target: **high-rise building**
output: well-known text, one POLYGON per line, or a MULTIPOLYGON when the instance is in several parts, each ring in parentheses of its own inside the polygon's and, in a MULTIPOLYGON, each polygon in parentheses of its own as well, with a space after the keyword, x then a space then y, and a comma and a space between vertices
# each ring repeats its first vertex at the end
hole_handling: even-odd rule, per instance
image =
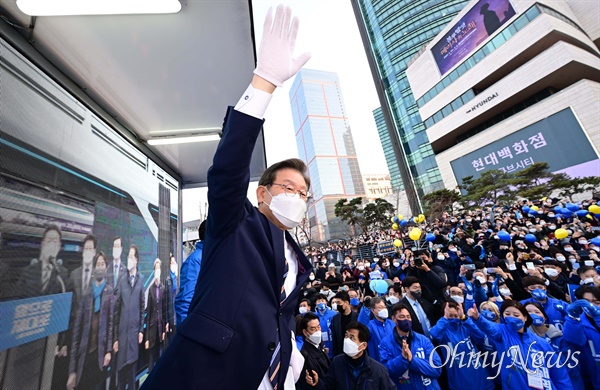
POLYGON ((600 3, 575 0, 474 0, 411 61, 406 73, 415 97, 444 182, 447 188, 453 188, 469 175, 475 179, 488 170, 500 170, 510 174, 539 162, 548 163, 549 171, 575 177, 598 176, 600 169, 600 55, 600 3))
POLYGON ((380 140, 386 161, 390 175, 391 187, 393 191, 400 191, 404 188, 398 164, 392 143, 381 107, 376 108, 378 109, 373 110, 373 114, 377 128, 380 140))
POLYGON ((311 240, 323 242, 335 238, 345 238, 352 233, 348 225, 335 216, 335 204, 341 198, 365 197, 365 191, 346 111, 343 100, 337 73, 316 70, 302 69, 297 75, 289 93, 297 146, 300 158, 307 164, 311 180, 313 199, 308 209, 308 216, 311 229, 311 240))
POLYGON ((353 6, 375 83, 382 106, 382 111, 405 189, 407 193, 412 212, 417 215, 421 208, 420 199, 426 193, 443 188, 443 182, 417 106, 405 74, 410 59, 440 31, 469 2, 465 0, 416 0, 412 1, 390 0, 352 0, 353 6))

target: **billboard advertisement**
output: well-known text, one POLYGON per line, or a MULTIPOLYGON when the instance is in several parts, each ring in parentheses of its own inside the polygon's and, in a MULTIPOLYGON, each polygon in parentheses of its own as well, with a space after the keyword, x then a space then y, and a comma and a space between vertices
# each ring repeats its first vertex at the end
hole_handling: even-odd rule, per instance
POLYGON ((545 162, 549 164, 549 170, 554 173, 564 173, 572 177, 596 176, 600 170, 600 159, 571 109, 567 108, 531 125, 487 145, 458 159, 451 161, 451 166, 457 182, 461 183, 464 177, 471 176, 475 179, 479 178, 484 171, 495 169, 510 173, 521 170, 536 162, 545 162))
POLYGON ((468 56, 483 42, 510 19, 515 15, 515 11, 508 0, 480 0, 448 31, 447 35, 433 46, 432 51, 436 62, 442 76, 454 66, 468 56))

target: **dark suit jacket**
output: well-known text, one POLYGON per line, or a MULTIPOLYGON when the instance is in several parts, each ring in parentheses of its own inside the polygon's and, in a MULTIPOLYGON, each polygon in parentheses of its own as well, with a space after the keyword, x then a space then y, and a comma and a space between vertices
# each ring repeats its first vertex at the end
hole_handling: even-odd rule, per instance
POLYGON ((156 294, 156 285, 153 280, 148 289, 148 294, 146 312, 146 321, 145 338, 149 343, 149 348, 153 348, 156 342, 160 343, 161 339, 160 337, 165 330, 167 307, 167 301, 168 297, 165 293, 165 289, 162 283, 159 286, 158 301, 156 294))
POLYGON ((41 279, 42 275, 42 262, 37 260, 23 269, 18 282, 17 281, 15 296, 22 298, 37 297, 37 296, 57 294, 66 292, 68 284, 67 271, 63 266, 57 265, 52 271, 51 276, 46 289, 42 291, 42 283, 41 279))
POLYGON ((117 357, 117 370, 128 364, 135 362, 138 358, 139 349, 138 334, 143 332, 145 308, 145 300, 142 277, 138 271, 135 275, 133 287, 129 283, 129 274, 120 281, 118 288, 115 322, 115 329, 119 330, 115 335, 115 339, 119 341, 117 357))
POLYGON ((292 246, 298 258, 298 275, 295 288, 280 306, 285 261, 284 248, 284 232, 275 226, 246 199, 250 177, 249 170, 251 155, 263 121, 230 109, 226 118, 222 137, 208 173, 208 196, 210 207, 207 222, 206 237, 201 269, 187 318, 178 327, 177 333, 144 383, 142 389, 256 389, 267 371, 278 342, 281 342, 281 374, 279 378, 279 389, 283 387, 292 352, 291 333, 295 328, 293 317, 300 290, 307 280, 312 267, 289 233, 285 231, 285 238, 292 246))
MULTIPOLYGON (((76 311, 74 322, 72 329, 73 336, 69 351, 70 356, 69 373, 77 373, 77 384, 81 379, 86 355, 88 351, 94 303, 92 288, 90 285, 83 296, 79 306, 76 311)), ((114 333, 114 312, 116 299, 114 294, 113 287, 107 283, 102 291, 99 315, 98 336, 98 343, 96 356, 99 371, 103 369, 104 359, 105 354, 112 351, 114 333)))
POLYGON ((114 279, 114 259, 112 262, 107 265, 107 277, 108 283, 116 289, 118 286, 120 282, 120 280, 128 275, 128 271, 122 260, 119 262, 119 266, 118 279, 116 284, 115 286, 114 279))
MULTIPOLYGON (((330 328, 332 333, 333 351, 333 357, 344 353, 343 350, 343 346, 345 331, 345 329, 342 329, 341 320, 342 316, 340 312, 340 315, 333 316, 330 328)), ((352 310, 350 322, 354 321, 358 321, 358 313, 353 311, 352 310)))
POLYGON ((313 345, 309 341, 305 341, 301 350, 301 353, 305 359, 303 370, 298 381, 298 384, 302 390, 311 390, 314 388, 307 384, 305 375, 306 371, 312 373, 313 369, 317 373, 319 378, 324 378, 328 370, 330 364, 330 360, 327 353, 322 349, 322 345, 318 348, 313 345))
MULTIPOLYGON (((437 313, 435 306, 434 306, 426 300, 421 297, 418 301, 425 313, 425 314, 429 320, 431 327, 435 326, 436 322, 440 318, 440 314, 437 313)), ((412 330, 418 333, 423 334, 423 327, 420 322, 419 318, 412 305, 409 300, 405 297, 399 301, 408 307, 411 316, 412 322, 412 330)))

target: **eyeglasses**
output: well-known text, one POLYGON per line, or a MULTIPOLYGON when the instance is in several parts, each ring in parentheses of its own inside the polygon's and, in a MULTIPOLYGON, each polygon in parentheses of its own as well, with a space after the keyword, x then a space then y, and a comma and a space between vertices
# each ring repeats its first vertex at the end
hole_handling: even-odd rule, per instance
POLYGON ((296 190, 293 186, 285 184, 273 183, 270 185, 276 185, 282 187, 284 190, 284 194, 287 196, 291 197, 297 194, 304 200, 307 200, 311 198, 311 193, 307 191, 300 190, 296 190))

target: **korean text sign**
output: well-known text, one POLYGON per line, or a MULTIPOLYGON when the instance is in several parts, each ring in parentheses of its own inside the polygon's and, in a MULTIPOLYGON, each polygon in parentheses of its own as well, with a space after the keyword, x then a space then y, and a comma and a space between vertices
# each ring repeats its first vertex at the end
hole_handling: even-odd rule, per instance
POLYGON ((0 351, 4 350, 64 331, 68 328, 72 297, 72 292, 10 301, 0 303, 0 351))
MULTIPOLYGON (((507 173, 512 173, 523 169, 537 162, 545 162, 549 164, 549 170, 553 172, 562 171, 572 167, 592 161, 598 160, 598 156, 577 120, 571 109, 565 109, 522 129, 450 162, 457 182, 461 183, 464 177, 471 176, 475 179, 479 178, 486 170, 501 170, 507 173)), ((574 176, 580 176, 577 171, 569 170, 567 174, 574 176)))
POLYGON ((455 65, 468 56, 484 41, 511 18, 515 15, 515 11, 508 0, 480 0, 464 15, 442 39, 433 46, 432 52, 442 76, 455 65))

